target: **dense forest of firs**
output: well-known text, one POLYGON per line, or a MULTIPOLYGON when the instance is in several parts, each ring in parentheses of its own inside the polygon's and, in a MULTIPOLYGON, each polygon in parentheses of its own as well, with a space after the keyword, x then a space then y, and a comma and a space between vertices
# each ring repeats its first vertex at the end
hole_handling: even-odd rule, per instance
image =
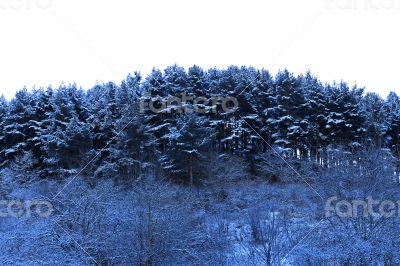
POLYGON ((129 76, 118 85, 114 83, 98 84, 86 91, 78 88, 75 84, 46 89, 20 90, 10 102, 0 97, 0 160, 2 168, 17 160, 30 169, 40 170, 47 177, 53 176, 60 177, 63 172, 84 167, 84 173, 99 177, 113 174, 124 180, 138 177, 142 172, 155 168, 179 182, 199 183, 208 177, 201 164, 216 154, 234 155, 244 159, 249 165, 249 172, 257 175, 257 163, 260 159, 258 155, 275 147, 288 156, 313 160, 322 165, 329 163, 329 151, 339 147, 350 152, 358 151, 370 147, 390 149, 395 156, 400 156, 400 99, 393 91, 385 100, 374 93, 365 93, 362 88, 352 87, 343 82, 331 84, 323 84, 310 73, 296 77, 287 70, 280 71, 274 78, 265 70, 232 66, 226 69, 210 69, 206 71, 196 66, 187 69, 174 65, 162 71, 154 70, 145 79, 138 73, 129 76), (191 100, 181 105, 166 104, 170 96, 182 98, 182 94, 188 97, 203 97, 201 103, 191 100), (221 107, 222 100, 231 97, 230 104, 235 106, 228 111, 221 107), (198 107, 201 112, 192 111, 198 107), (158 108, 164 103, 166 108, 158 108), (148 108, 150 104, 155 108, 148 108))
POLYGON ((20 90, 11 101, 0 99, 0 265, 219 265, 400 265, 400 185, 399 181, 400 155, 400 98, 393 92, 385 99, 344 83, 323 84, 310 73, 296 77, 285 69, 273 77, 265 70, 232 66, 226 69, 203 70, 196 66, 187 69, 174 65, 162 71, 154 70, 144 79, 138 72, 130 75, 118 85, 114 83, 98 84, 88 90, 82 90, 74 84, 44 89, 20 90), (37 214, 39 203, 51 211, 45 216, 37 214))

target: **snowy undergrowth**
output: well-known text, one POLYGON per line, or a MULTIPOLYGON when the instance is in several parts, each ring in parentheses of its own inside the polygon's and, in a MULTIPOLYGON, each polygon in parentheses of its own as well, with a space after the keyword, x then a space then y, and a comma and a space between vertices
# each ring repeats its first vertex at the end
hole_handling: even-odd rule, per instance
POLYGON ((298 214, 286 211, 292 209, 300 210, 307 205, 292 190, 300 191, 304 189, 301 185, 272 186, 265 182, 256 181, 248 182, 232 182, 223 186, 215 186, 204 188, 185 188, 161 182, 154 184, 143 180, 129 188, 117 186, 110 181, 102 181, 93 187, 79 177, 57 195, 66 183, 47 180, 37 180, 23 184, 16 181, 17 173, 6 169, 2 173, 1 191, 2 198, 23 200, 46 199, 53 203, 54 211, 49 218, 32 217, 24 218, 7 217, 1 219, 0 224, 2 233, 0 262, 4 265, 10 264, 25 265, 52 265, 56 264, 75 265, 92 265, 96 263, 114 265, 139 264, 151 260, 154 264, 163 265, 170 263, 179 264, 195 264, 199 261, 218 262, 222 264, 237 265, 262 259, 251 257, 253 241, 251 221, 251 214, 267 215, 286 212, 289 216, 298 214), (147 244, 147 240, 159 242, 147 244), (281 195, 292 195, 287 198, 281 195))
MULTIPOLYGON (((129 184, 115 183, 110 179, 98 180, 94 183, 86 178, 71 176, 64 181, 44 180, 32 175, 22 183, 18 182, 21 173, 7 169, 2 170, 0 191, 2 199, 26 200, 45 199, 52 203, 54 211, 49 218, 31 217, 16 218, 8 217, 0 218, 1 242, 2 251, 0 258, 1 265, 96 265, 313 265, 327 264, 332 265, 355 264, 370 260, 392 263, 398 260, 396 250, 400 246, 395 236, 399 233, 398 218, 388 219, 353 218, 341 219, 325 217, 325 200, 333 195, 352 198, 356 195, 372 195, 377 198, 392 197, 395 201, 397 188, 387 163, 371 156, 366 158, 363 166, 339 165, 324 170, 317 175, 309 176, 310 183, 288 182, 272 183, 262 179, 235 179, 193 187, 178 185, 149 176, 143 176, 129 184), (378 182, 372 177, 381 176, 378 182)), ((284 180, 296 180, 288 175, 284 180)), ((306 172, 302 167, 299 171, 306 172)))

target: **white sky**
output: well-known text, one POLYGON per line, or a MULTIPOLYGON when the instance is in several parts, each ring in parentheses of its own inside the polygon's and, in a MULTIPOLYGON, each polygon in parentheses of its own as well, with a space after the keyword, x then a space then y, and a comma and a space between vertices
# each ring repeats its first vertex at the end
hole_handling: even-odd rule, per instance
POLYGON ((343 79, 353 85, 356 80, 359 86, 366 86, 367 91, 375 91, 385 97, 390 90, 400 92, 400 37, 398 32, 400 24, 400 0, 236 0, 141 0, 0 0, 0 93, 10 99, 16 91, 25 85, 29 88, 35 85, 39 87, 51 84, 56 87, 63 81, 69 83, 76 82, 84 88, 88 88, 99 82, 113 81, 118 82, 137 69, 145 75, 154 67, 162 68, 175 63, 187 67, 196 64, 205 68, 217 66, 222 68, 231 65, 249 65, 270 70, 272 74, 285 67, 297 74, 309 69, 324 82, 343 79))

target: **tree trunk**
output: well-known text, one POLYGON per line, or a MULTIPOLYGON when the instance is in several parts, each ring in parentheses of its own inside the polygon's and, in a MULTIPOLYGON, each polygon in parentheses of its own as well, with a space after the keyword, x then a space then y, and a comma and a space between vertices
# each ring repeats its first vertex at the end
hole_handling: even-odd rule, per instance
POLYGON ((190 186, 193 186, 193 160, 191 155, 190 157, 189 162, 189 166, 190 182, 190 186))

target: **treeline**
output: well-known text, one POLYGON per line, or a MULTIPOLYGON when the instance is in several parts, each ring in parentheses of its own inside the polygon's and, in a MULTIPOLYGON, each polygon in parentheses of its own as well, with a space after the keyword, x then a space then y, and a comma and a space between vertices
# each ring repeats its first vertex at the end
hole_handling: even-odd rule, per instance
POLYGON ((174 64, 163 71, 155 69, 145 78, 136 72, 129 76, 118 85, 114 83, 98 84, 86 91, 73 84, 47 89, 20 90, 10 102, 0 97, 0 161, 2 167, 18 162, 28 168, 40 170, 44 175, 59 175, 67 171, 84 167, 84 173, 96 176, 115 174, 124 178, 135 178, 145 171, 159 169, 174 178, 192 183, 206 176, 203 162, 222 154, 230 154, 248 162, 250 171, 255 171, 259 154, 266 152, 274 145, 287 156, 312 160, 325 165, 328 160, 328 152, 331 148, 340 147, 352 152, 371 146, 390 149, 395 156, 400 156, 400 98, 393 92, 385 99, 374 93, 365 93, 362 88, 348 86, 345 82, 324 84, 310 73, 296 76, 286 70, 281 71, 274 77, 266 70, 233 66, 222 70, 214 68, 206 71, 195 65, 187 70, 174 64), (192 97, 203 97, 201 103, 185 102, 185 111, 173 104, 156 112, 147 107, 151 103, 155 106, 163 106, 171 96, 180 97, 184 94, 192 97), (237 108, 227 111, 222 106, 222 100, 207 101, 207 99, 219 99, 230 97, 237 100, 237 108), (187 112, 199 105, 205 112, 187 112))

